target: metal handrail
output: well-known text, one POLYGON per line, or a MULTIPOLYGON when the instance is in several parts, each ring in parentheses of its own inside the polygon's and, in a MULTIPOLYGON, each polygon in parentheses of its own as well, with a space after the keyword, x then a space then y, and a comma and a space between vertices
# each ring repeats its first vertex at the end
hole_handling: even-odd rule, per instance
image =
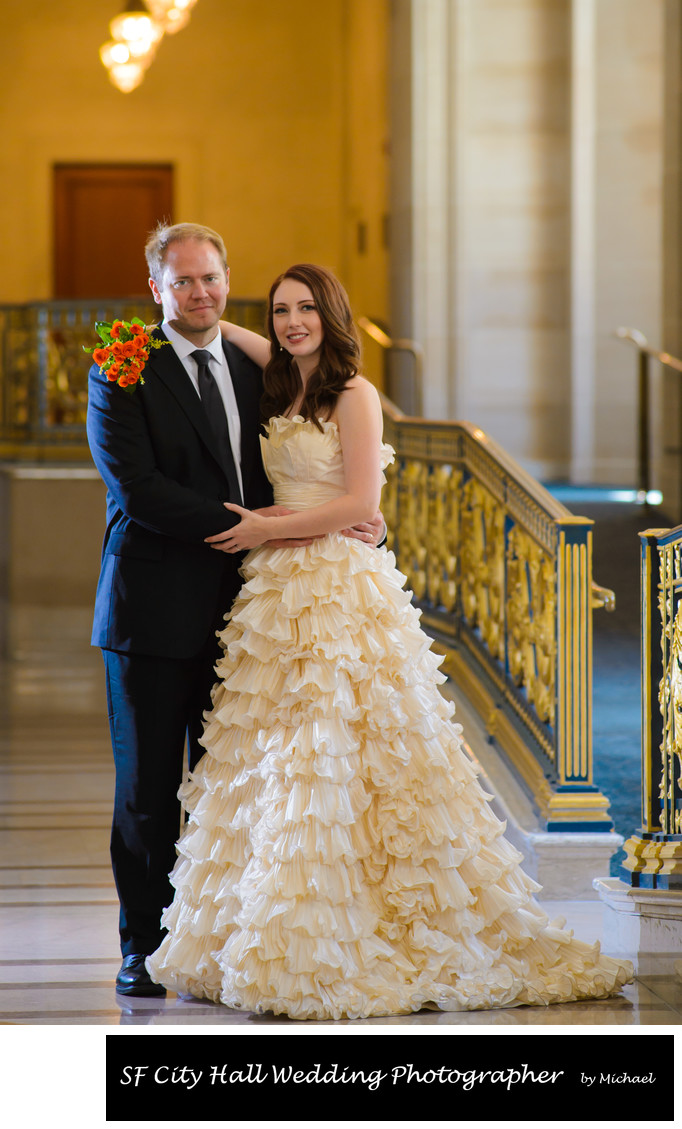
MULTIPOLYGON (((503 448, 491 437, 480 428, 464 421, 457 421, 456 426, 469 434, 474 441, 487 451, 496 462, 551 519, 570 522, 575 516, 539 482, 531 475, 503 448)), ((393 422, 408 421, 427 425, 434 432, 448 433, 454 425, 453 421, 439 421, 407 416, 389 397, 380 392, 380 397, 384 416, 393 422)), ((591 588, 591 605, 593 609, 604 608, 608 613, 616 609, 616 597, 613 591, 597 584, 593 580, 591 588)))
POLYGON ((407 415, 384 394, 380 393, 384 415, 395 422, 401 421, 428 426, 429 430, 435 433, 448 434, 454 426, 469 434, 476 444, 484 448, 495 461, 551 518, 559 520, 571 519, 574 515, 537 480, 528 472, 498 443, 478 426, 467 421, 437 420, 407 415))
POLYGON ((358 326, 386 352, 408 352, 414 359, 414 373, 416 414, 419 418, 423 409, 423 375, 424 355, 422 346, 414 340, 405 338, 392 338, 373 320, 365 316, 361 316, 357 320, 358 326))
POLYGON ((613 336, 633 343, 638 351, 638 474, 637 479, 638 495, 646 507, 651 487, 650 454, 650 360, 655 360, 674 371, 682 373, 682 361, 666 352, 657 350, 650 346, 644 334, 635 328, 619 327, 613 336))

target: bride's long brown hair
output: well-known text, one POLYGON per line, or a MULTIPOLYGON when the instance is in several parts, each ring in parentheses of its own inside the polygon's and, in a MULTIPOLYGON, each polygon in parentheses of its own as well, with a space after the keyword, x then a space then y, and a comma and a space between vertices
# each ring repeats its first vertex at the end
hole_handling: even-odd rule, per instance
POLYGON ((274 416, 285 414, 301 393, 302 383, 294 358, 278 342, 274 327, 273 308, 275 293, 285 279, 291 278, 307 286, 310 290, 322 324, 323 337, 319 363, 308 379, 299 414, 306 420, 311 419, 321 430, 320 419, 328 420, 332 415, 339 396, 351 378, 358 374, 360 363, 360 342, 354 325, 348 297, 343 287, 331 272, 322 267, 305 263, 292 266, 278 277, 271 287, 268 300, 268 332, 272 347, 272 356, 263 373, 264 390, 261 402, 261 413, 265 421, 274 416))

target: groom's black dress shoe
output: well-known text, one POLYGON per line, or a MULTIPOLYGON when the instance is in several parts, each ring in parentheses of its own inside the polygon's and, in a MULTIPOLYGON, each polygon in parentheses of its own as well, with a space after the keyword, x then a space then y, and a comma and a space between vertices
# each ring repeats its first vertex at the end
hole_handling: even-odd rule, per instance
POLYGON ((146 954, 130 954, 124 958, 116 979, 116 991, 120 994, 144 997, 165 995, 166 991, 164 987, 153 982, 145 966, 146 954))

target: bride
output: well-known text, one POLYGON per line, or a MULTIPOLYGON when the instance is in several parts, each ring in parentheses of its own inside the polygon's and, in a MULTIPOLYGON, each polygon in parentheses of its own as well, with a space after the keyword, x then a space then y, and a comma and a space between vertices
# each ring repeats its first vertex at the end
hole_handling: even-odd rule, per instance
POLYGON ((346 294, 334 276, 322 268, 303 263, 281 274, 269 292, 269 340, 224 322, 221 331, 265 368, 263 462, 285 516, 265 517, 226 503, 242 520, 227 533, 211 540, 217 552, 251 550, 241 567, 244 583, 220 636, 223 648, 202 744, 207 750, 180 793, 190 817, 178 844, 178 861, 170 877, 177 893, 162 920, 168 935, 146 964, 153 978, 165 987, 240 1009, 317 1020, 406 1014, 428 1006, 448 1011, 553 1003, 607 997, 632 979, 632 965, 612 959, 549 920, 532 896, 540 888, 519 868, 522 857, 503 837, 504 827, 489 808, 439 685, 444 681, 391 553, 343 536, 342 530, 374 516, 391 450, 382 444, 382 415, 377 390, 359 374, 359 346, 346 294), (311 538, 309 545, 271 549, 268 539, 311 538))

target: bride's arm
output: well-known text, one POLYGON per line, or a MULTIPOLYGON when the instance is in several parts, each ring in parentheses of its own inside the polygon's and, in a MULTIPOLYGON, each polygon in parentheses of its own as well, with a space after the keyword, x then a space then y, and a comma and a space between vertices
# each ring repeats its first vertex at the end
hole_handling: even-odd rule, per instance
POLYGON ((221 335, 225 340, 235 345, 245 353, 247 357, 263 369, 270 359, 271 352, 269 340, 261 335, 236 324, 221 320, 219 324, 221 335))
POLYGON ((378 510, 382 479, 380 457, 383 423, 379 397, 374 387, 362 377, 354 378, 337 402, 336 419, 343 451, 346 493, 324 504, 284 516, 266 517, 225 502, 226 508, 241 515, 240 523, 222 534, 207 540, 221 549, 232 552, 238 552, 274 539, 310 537, 341 530, 357 524, 372 521, 378 510))

